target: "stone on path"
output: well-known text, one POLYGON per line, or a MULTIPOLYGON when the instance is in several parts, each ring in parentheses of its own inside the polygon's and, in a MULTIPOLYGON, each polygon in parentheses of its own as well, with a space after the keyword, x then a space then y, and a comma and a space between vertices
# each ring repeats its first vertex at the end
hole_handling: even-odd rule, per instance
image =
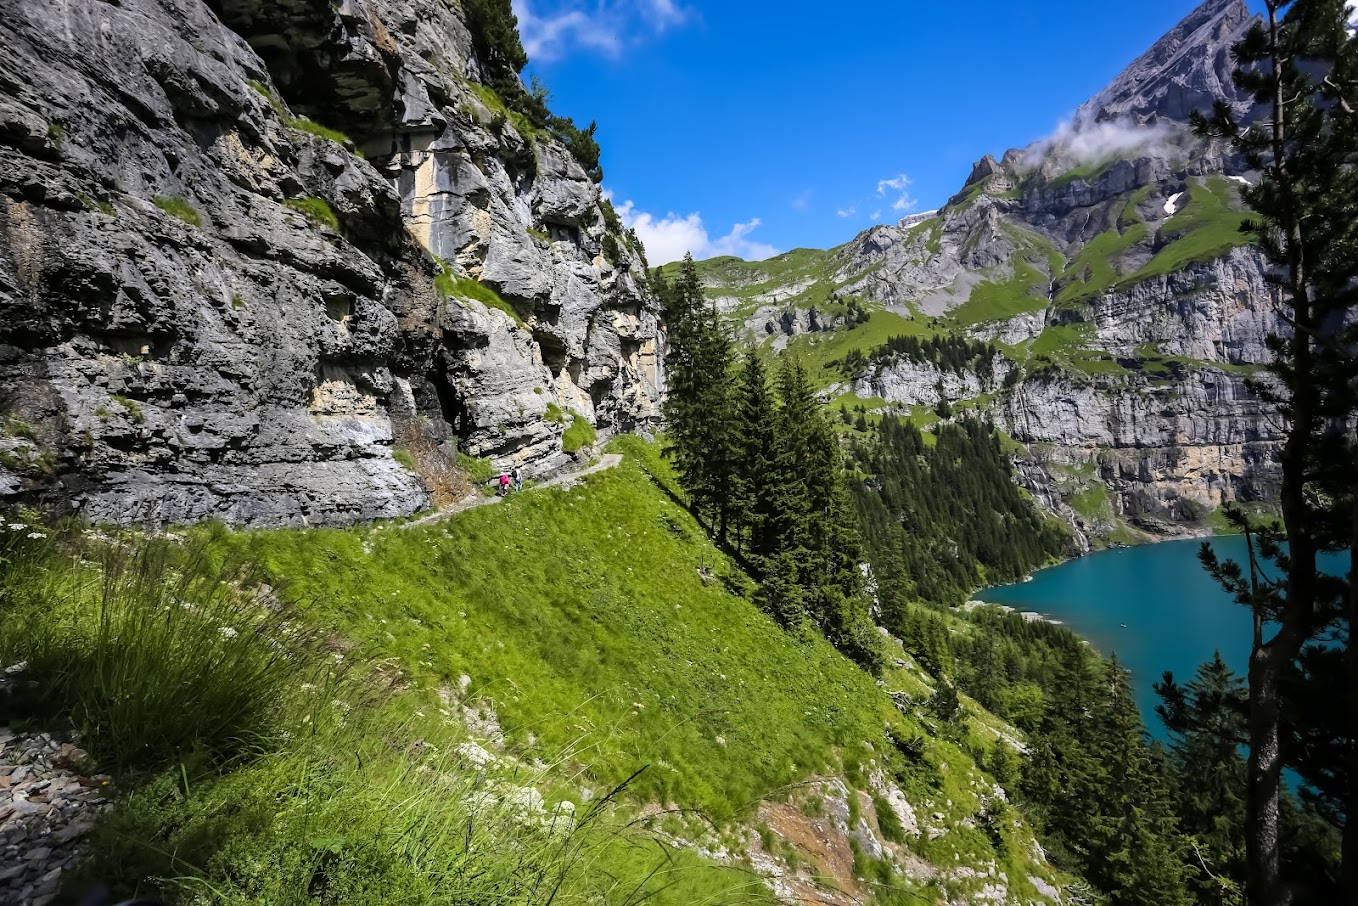
POLYGON ((82 840, 94 827, 98 816, 107 806, 104 787, 107 777, 79 775, 73 768, 88 759, 72 740, 60 740, 47 733, 19 734, 0 726, 0 906, 45 906, 55 900, 63 877, 88 852, 82 840))

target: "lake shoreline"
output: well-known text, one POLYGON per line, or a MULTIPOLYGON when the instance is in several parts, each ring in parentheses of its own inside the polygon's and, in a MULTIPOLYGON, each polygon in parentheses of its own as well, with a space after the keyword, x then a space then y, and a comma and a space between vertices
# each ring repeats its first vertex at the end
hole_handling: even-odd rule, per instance
MULTIPOLYGON (((1069 626, 1066 622, 1039 611, 1018 611, 1011 607, 984 600, 979 597, 987 592, 1032 582, 1041 573, 1100 555, 1122 551, 1142 549, 1177 543, 1210 541, 1214 539, 1235 538, 1241 537, 1242 533, 1207 532, 1200 534, 1188 534, 1154 538, 1135 544, 1116 544, 1103 548, 1087 550, 1077 555, 1060 559, 1046 564, 1032 571, 1016 582, 984 586, 970 593, 968 601, 956 607, 969 614, 980 606, 998 607, 1008 613, 1016 613, 1030 620, 1038 620, 1060 626, 1069 626)), ((1088 638, 1077 632, 1087 643, 1088 638)))

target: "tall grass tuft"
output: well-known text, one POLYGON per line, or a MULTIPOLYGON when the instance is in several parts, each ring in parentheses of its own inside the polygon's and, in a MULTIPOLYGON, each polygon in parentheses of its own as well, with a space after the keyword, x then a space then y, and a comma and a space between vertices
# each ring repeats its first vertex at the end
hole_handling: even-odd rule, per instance
POLYGON ((83 553, 75 560, 49 548, 18 552, 5 579, 4 619, 0 631, 0 659, 27 664, 4 706, 19 716, 61 721, 81 732, 95 756, 113 772, 152 770, 194 754, 222 763, 252 757, 276 744, 286 704, 299 679, 318 670, 314 641, 296 629, 279 603, 259 595, 257 578, 248 569, 218 570, 208 561, 203 544, 184 549, 167 539, 139 539, 77 545, 83 553))

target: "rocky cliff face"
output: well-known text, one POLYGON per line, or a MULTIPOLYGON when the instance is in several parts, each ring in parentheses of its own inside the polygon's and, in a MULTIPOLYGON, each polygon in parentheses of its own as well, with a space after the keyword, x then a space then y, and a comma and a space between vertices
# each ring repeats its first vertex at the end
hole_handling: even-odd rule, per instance
POLYGON ((612 431, 653 421, 661 390, 658 313, 644 286, 644 262, 603 208, 598 188, 563 146, 507 113, 485 86, 460 5, 442 0, 120 0, 0 0, 0 319, 0 500, 47 502, 108 522, 177 522, 216 518, 244 524, 330 523, 407 514, 427 504, 427 490, 391 455, 404 436, 543 472, 565 462, 552 405, 612 431))
POLYGON ((1130 118, 1141 124, 1161 118, 1184 123, 1194 111, 1210 111, 1217 99, 1226 99, 1238 113, 1248 110, 1251 100, 1234 85, 1230 48, 1242 38, 1255 18, 1242 0, 1207 0, 1135 61, 1104 90, 1080 107, 1076 117, 1079 124, 1130 118))

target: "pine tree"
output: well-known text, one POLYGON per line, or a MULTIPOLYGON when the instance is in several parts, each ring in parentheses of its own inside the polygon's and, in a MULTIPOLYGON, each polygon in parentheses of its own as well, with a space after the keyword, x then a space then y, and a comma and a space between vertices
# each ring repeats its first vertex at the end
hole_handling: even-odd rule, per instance
POLYGON ((669 449, 679 481, 699 517, 705 519, 721 539, 725 540, 732 511, 729 497, 731 479, 736 466, 734 420, 735 397, 730 384, 733 344, 713 305, 706 304, 697 268, 690 254, 681 265, 679 280, 672 286, 659 279, 669 338, 666 362, 668 392, 665 405, 669 449))
MULTIPOLYGON (((1265 532, 1256 550, 1254 534, 1242 515, 1236 517, 1250 538, 1250 561, 1244 566, 1219 561, 1208 547, 1203 553, 1204 565, 1231 593, 1254 610, 1255 626, 1249 673, 1249 754, 1246 810, 1247 894, 1251 906, 1275 906, 1293 899, 1281 865, 1282 772, 1285 765, 1284 693, 1307 641, 1340 619, 1342 604, 1358 608, 1358 586, 1337 589, 1317 569, 1318 552, 1350 543, 1358 536, 1358 503, 1338 514, 1336 505, 1351 498, 1316 492, 1334 472, 1325 455, 1352 445, 1335 441, 1336 425, 1353 412, 1347 381, 1333 378, 1348 371, 1348 350, 1334 335, 1352 306, 1353 250, 1353 113, 1358 85, 1345 4, 1339 0, 1266 0, 1266 15, 1235 48, 1235 84, 1252 93, 1264 114, 1256 124, 1240 124, 1223 101, 1210 121, 1199 116, 1194 124, 1202 135, 1227 137, 1264 179, 1242 195, 1261 220, 1247 225, 1274 266, 1291 337, 1270 339, 1272 384, 1261 393, 1276 402, 1288 425, 1280 460, 1283 476, 1280 498, 1287 552, 1265 532), (1275 580, 1261 576, 1259 559, 1272 559, 1279 569, 1275 580)), ((1358 832, 1349 821, 1345 867, 1351 901, 1358 900, 1358 832)), ((1352 457, 1338 485, 1352 489, 1352 457)), ((1351 660, 1350 687, 1358 692, 1358 661, 1351 660)), ((1357 743, 1349 739, 1351 765, 1358 767, 1357 743)), ((1354 718, 1350 730, 1358 729, 1358 704, 1349 703, 1354 718)))
POLYGON ((734 504, 743 514, 742 523, 748 542, 741 547, 749 553, 756 575, 761 577, 765 568, 763 561, 782 550, 791 532, 790 511, 794 504, 788 500, 788 485, 795 477, 779 436, 779 415, 775 399, 769 387, 766 370, 754 349, 747 351, 738 386, 735 425, 737 466, 732 483, 734 504))
POLYGON ((1246 766, 1239 749, 1248 742, 1246 715, 1247 705, 1244 686, 1217 653, 1212 661, 1200 666, 1193 680, 1181 688, 1169 673, 1155 687, 1163 702, 1156 709, 1171 734, 1170 753, 1176 776, 1178 810, 1184 831, 1191 839, 1196 871, 1190 883, 1200 903, 1221 906, 1238 906, 1244 902, 1245 860, 1242 831, 1245 821, 1246 766))
POLYGON ((738 466, 736 416, 737 399, 731 380, 734 364, 734 345, 713 301, 701 306, 702 314, 699 324, 698 350, 695 363, 698 395, 696 415, 699 427, 699 448, 693 453, 703 463, 691 492, 699 509, 708 513, 716 535, 723 542, 728 541, 734 509, 732 497, 733 482, 738 466))

